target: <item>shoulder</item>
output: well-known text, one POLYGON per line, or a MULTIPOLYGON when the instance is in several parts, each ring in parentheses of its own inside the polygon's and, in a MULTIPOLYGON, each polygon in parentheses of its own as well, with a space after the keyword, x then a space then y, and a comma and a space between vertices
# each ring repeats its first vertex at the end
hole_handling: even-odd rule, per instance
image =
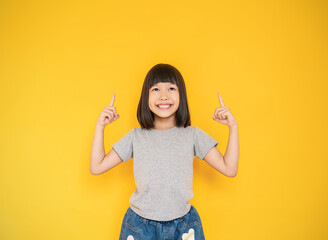
POLYGON ((132 129, 127 132, 129 133, 135 133, 136 129, 137 128, 132 128, 132 129))
POLYGON ((135 134, 135 128, 133 128, 125 132, 124 137, 133 137, 135 134))
POLYGON ((144 128, 136 127, 132 129, 134 130, 133 131, 135 135, 142 136, 144 136, 150 131, 144 128))
POLYGON ((175 132, 182 133, 182 134, 191 133, 193 134, 194 130, 195 127, 193 126, 189 126, 185 127, 177 127, 175 132))
POLYGON ((187 127, 190 128, 189 132, 190 130, 193 134, 194 133, 196 132, 196 133, 200 131, 202 131, 199 127, 195 126, 191 126, 187 127))
POLYGON ((202 129, 196 126, 194 127, 193 128, 193 134, 195 138, 203 137, 207 136, 206 137, 210 135, 202 129))
POLYGON ((133 128, 132 130, 136 133, 142 133, 146 131, 145 129, 141 128, 133 128))
POLYGON ((186 126, 188 127, 183 127, 177 128, 181 131, 193 133, 202 130, 196 126, 186 126))
POLYGON ((188 126, 186 127, 182 127, 179 129, 183 129, 187 131, 195 131, 193 130, 198 127, 193 126, 188 126))

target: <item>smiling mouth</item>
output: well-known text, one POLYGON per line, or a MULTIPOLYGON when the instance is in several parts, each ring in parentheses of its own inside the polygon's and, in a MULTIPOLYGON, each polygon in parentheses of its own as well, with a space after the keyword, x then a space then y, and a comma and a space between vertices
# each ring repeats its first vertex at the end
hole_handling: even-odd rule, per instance
POLYGON ((156 107, 163 110, 170 109, 172 105, 173 104, 168 104, 166 105, 156 105, 156 107))

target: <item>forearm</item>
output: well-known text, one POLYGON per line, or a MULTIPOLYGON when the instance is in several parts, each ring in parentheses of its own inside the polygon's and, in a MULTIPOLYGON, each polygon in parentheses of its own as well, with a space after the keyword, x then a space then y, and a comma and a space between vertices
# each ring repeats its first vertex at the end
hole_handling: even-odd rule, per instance
POLYGON ((98 167, 105 155, 104 142, 104 127, 101 126, 97 124, 96 126, 94 138, 92 144, 91 153, 90 164, 90 168, 91 172, 94 172, 92 171, 98 167))
POLYGON ((239 152, 239 139, 238 128, 237 124, 229 128, 229 138, 227 147, 224 158, 226 165, 233 175, 236 175, 238 170, 239 152))

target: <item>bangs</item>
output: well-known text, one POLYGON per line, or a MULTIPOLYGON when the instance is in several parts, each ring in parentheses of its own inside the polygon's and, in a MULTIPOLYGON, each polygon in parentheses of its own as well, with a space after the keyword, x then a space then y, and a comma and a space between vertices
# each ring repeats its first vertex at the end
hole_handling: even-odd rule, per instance
POLYGON ((176 85, 179 87, 177 83, 177 78, 173 69, 169 68, 165 66, 157 65, 159 66, 155 66, 150 72, 148 80, 149 80, 148 84, 148 89, 149 89, 154 85, 161 82, 166 83, 171 83, 176 85))

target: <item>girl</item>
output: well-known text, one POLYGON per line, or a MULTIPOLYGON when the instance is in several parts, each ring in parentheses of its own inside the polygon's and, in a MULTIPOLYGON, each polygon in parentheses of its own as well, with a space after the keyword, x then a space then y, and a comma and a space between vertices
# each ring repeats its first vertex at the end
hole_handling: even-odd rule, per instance
POLYGON ((103 138, 105 126, 120 117, 114 106, 115 94, 113 96, 110 105, 105 107, 101 113, 96 125, 96 130, 92 145, 90 170, 92 174, 96 175, 106 172, 121 163, 133 158, 133 164, 135 183, 137 188, 130 198, 130 206, 127 210, 123 219, 120 235, 120 240, 154 240, 164 239, 201 240, 205 239, 200 217, 196 209, 189 202, 193 197, 192 185, 193 169, 193 160, 195 155, 204 160, 218 171, 229 177, 234 177, 237 173, 239 153, 238 132, 237 122, 228 108, 224 104, 220 94, 218 94, 221 106, 214 111, 213 120, 229 126, 229 140, 225 156, 220 153, 216 147, 218 142, 198 127, 192 127, 190 117, 184 80, 180 72, 174 67, 168 64, 158 64, 150 69, 145 78, 137 111, 137 118, 141 128, 135 128, 131 130, 112 146, 112 150, 105 156, 103 138))

